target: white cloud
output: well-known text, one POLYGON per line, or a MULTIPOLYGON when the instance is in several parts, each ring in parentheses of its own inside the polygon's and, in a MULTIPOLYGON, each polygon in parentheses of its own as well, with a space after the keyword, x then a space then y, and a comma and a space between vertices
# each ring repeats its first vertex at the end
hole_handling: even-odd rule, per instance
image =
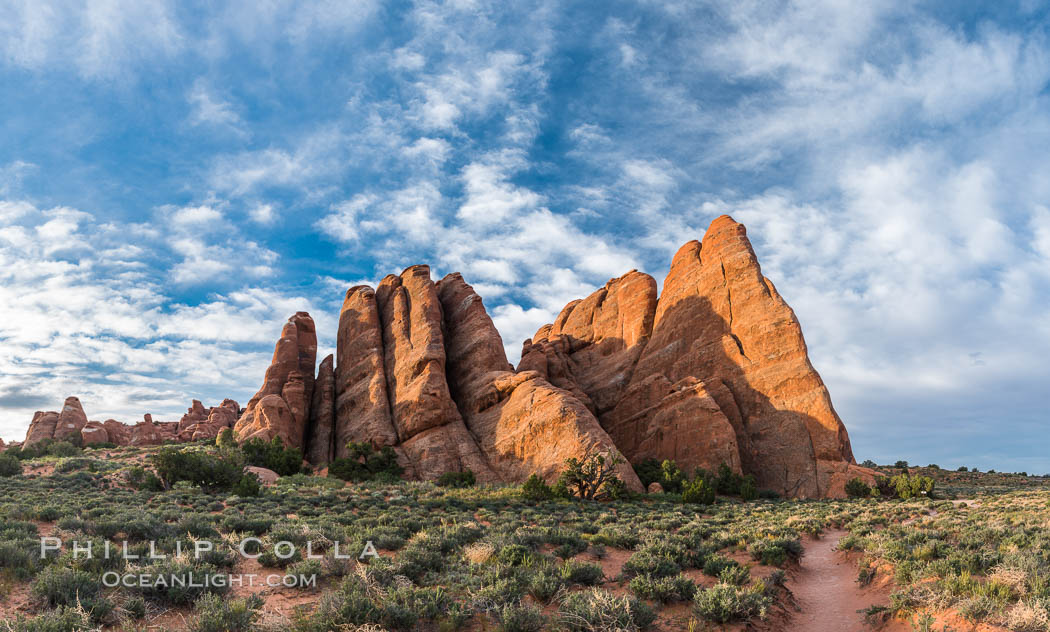
POLYGON ((189 119, 191 125, 225 129, 239 136, 247 136, 247 132, 243 128, 243 121, 229 101, 215 95, 208 89, 202 79, 197 79, 187 98, 192 108, 189 119))

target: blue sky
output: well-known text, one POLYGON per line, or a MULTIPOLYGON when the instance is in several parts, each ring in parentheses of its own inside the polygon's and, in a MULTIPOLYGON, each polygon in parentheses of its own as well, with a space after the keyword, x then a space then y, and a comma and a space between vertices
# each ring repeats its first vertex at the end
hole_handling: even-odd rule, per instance
POLYGON ((91 419, 177 418, 195 397, 212 406, 228 395, 245 402, 258 386, 283 319, 304 308, 317 318, 323 349, 332 350, 339 303, 346 288, 424 261, 439 275, 460 270, 484 297, 513 359, 528 336, 569 301, 634 267, 663 278, 673 251, 725 212, 746 224, 767 275, 796 310, 817 365, 852 436, 858 458, 1050 472, 1050 419, 1045 400, 1050 370, 1050 13, 1040 2, 615 2, 606 4, 449 2, 183 3, 142 0, 75 3, 36 1, 4 3, 0 16, 0 437, 20 440, 34 409, 59 409, 65 395, 79 395, 91 419))

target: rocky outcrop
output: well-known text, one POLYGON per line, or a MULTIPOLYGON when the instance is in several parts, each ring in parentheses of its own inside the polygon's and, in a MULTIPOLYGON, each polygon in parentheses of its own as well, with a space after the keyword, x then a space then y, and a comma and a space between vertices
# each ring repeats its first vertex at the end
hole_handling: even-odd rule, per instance
POLYGON ((29 426, 23 446, 28 447, 45 440, 49 440, 54 438, 55 430, 59 421, 59 413, 52 411, 36 411, 29 426))
MULTIPOLYGON (((482 300, 459 274, 446 275, 436 286, 443 310, 447 379, 449 390, 469 431, 477 440, 488 465, 504 481, 522 481, 534 472, 549 480, 555 479, 563 467, 566 459, 597 453, 614 455, 620 452, 585 405, 569 393, 552 385, 536 371, 514 372, 506 357, 502 340, 485 309, 482 300)), ((618 467, 618 473, 631 489, 641 492, 643 487, 629 464, 625 463, 618 467)))
POLYGON ((233 429, 239 441, 255 438, 268 440, 278 436, 287 446, 302 447, 304 439, 313 387, 317 342, 315 325, 311 317, 305 312, 299 312, 290 318, 284 327, 277 343, 271 363, 265 374, 263 386, 251 399, 233 429), (262 401, 266 399, 266 411, 261 411, 262 401))
MULTIPOLYGON (((339 316, 335 355, 324 358, 315 377, 317 335, 313 319, 300 311, 284 325, 262 385, 242 412, 232 399, 208 410, 197 400, 178 423, 153 423, 151 417, 131 429, 112 420, 88 423, 78 400, 70 397, 61 413, 36 413, 27 434, 26 444, 79 432, 85 441, 140 445, 211 438, 232 425, 238 440, 280 438, 286 445, 300 448, 317 467, 346 456, 349 441, 393 448, 408 477, 431 479, 450 471, 472 470, 481 482, 520 482, 535 472, 552 481, 568 459, 597 453, 622 454, 633 465, 648 459, 673 459, 685 470, 726 466, 755 476, 760 487, 799 497, 840 495, 849 477, 871 478, 871 473, 855 466, 848 436, 809 357, 797 317, 762 273, 743 226, 725 215, 713 221, 702 241, 689 241, 675 254, 659 295, 654 278, 636 270, 612 280, 586 298, 569 303, 554 320, 525 342, 517 370, 508 363, 502 341, 480 298, 457 272, 435 284, 426 265, 413 266, 383 279, 375 289, 359 285, 347 291, 339 316)), ((618 472, 630 488, 643 491, 634 469, 623 463, 618 472)))
POLYGON ((88 421, 86 425, 81 430, 81 434, 83 445, 89 445, 105 443, 109 443, 110 441, 108 432, 102 422, 94 421, 88 421))
POLYGON ((613 281, 587 299, 568 304, 554 324, 540 329, 535 338, 525 343, 520 369, 553 370, 568 391, 583 391, 614 441, 635 464, 648 458, 674 459, 684 467, 713 467, 723 462, 737 470, 756 475, 760 486, 793 496, 820 497, 831 492, 833 477, 852 466, 853 458, 846 430, 833 407, 827 389, 810 363, 798 319, 762 273, 743 226, 725 215, 713 221, 702 242, 690 241, 676 253, 658 300, 654 301, 656 283, 635 271, 613 281), (598 344, 608 345, 608 366, 594 350, 598 344), (622 316, 624 303, 637 308, 622 316))
POLYGON ((238 403, 231 399, 225 399, 220 406, 205 409, 202 403, 198 400, 193 400, 192 405, 178 423, 177 430, 177 436, 180 441, 191 441, 213 439, 225 428, 231 428, 237 421, 240 409, 238 403))
POLYGON ((319 364, 317 377, 314 382, 312 402, 310 408, 310 417, 305 445, 306 458, 312 465, 325 465, 332 460, 334 451, 335 409, 335 384, 334 355, 329 355, 319 364))
POLYGON ((432 479, 446 472, 471 469, 481 482, 498 482, 502 480, 486 461, 474 437, 468 432, 449 390, 445 374, 445 352, 442 309, 428 266, 409 267, 399 276, 389 275, 381 281, 375 293, 383 342, 383 361, 390 418, 401 449, 419 478, 432 479))
POLYGON ((58 440, 65 439, 74 435, 78 435, 87 423, 88 419, 81 405, 80 400, 76 397, 68 397, 65 401, 54 432, 54 439, 58 440))

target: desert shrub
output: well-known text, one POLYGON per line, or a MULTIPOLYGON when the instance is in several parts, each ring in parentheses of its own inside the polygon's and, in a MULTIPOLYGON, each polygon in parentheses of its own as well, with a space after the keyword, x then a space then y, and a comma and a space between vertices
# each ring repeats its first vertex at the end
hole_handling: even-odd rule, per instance
POLYGON ((748 551, 752 558, 765 565, 772 566, 781 566, 789 561, 798 562, 802 557, 804 550, 800 541, 796 538, 778 538, 773 537, 757 540, 748 546, 748 551))
POLYGON ((772 601, 765 593, 764 586, 757 584, 748 588, 742 588, 726 583, 719 583, 710 588, 695 592, 693 611, 698 618, 719 623, 725 623, 733 621, 745 621, 754 617, 764 618, 772 601))
POLYGON ((600 565, 591 563, 569 560, 560 568, 561 576, 566 582, 584 585, 595 585, 601 582, 604 578, 603 572, 600 565))
POLYGON ((696 590, 696 585, 685 575, 680 574, 668 577, 654 577, 647 575, 640 575, 632 579, 629 584, 630 591, 641 598, 668 603, 674 601, 688 601, 692 599, 696 590))
POLYGON ((111 449, 115 449, 119 447, 116 443, 110 442, 98 442, 89 444, 84 446, 84 450, 96 450, 111 449))
POLYGON ((139 466, 132 466, 125 474, 125 478, 129 485, 134 488, 139 490, 156 492, 163 491, 164 487, 163 483, 156 474, 139 466))
POLYGON ((719 577, 723 570, 730 567, 739 566, 737 562, 725 556, 716 554, 708 556, 704 562, 703 569, 704 574, 714 577, 719 577))
POLYGON ((861 466, 870 469, 874 469, 878 467, 878 465, 873 461, 869 459, 867 459, 861 463, 861 466))
POLYGON ((99 621, 111 612, 113 608, 112 604, 101 595, 102 586, 96 578, 86 572, 58 566, 50 566, 39 573, 31 586, 32 594, 50 607, 62 606, 73 608, 81 608, 88 613, 93 621, 99 621))
POLYGON ((527 589, 528 593, 541 602, 546 603, 550 601, 565 585, 560 573, 555 568, 544 568, 531 577, 528 582, 527 589))
POLYGON ((871 496, 871 487, 860 478, 856 477, 848 481, 845 486, 845 491, 848 497, 853 498, 865 498, 871 496))
POLYGON ((919 476, 911 476, 906 472, 895 476, 890 479, 890 485, 900 499, 907 500, 921 495, 929 497, 932 493, 935 485, 933 479, 929 477, 919 476))
POLYGON ((243 498, 248 497, 258 497, 262 491, 262 485, 259 478, 256 474, 249 472, 245 472, 240 478, 231 490, 233 494, 243 498))
POLYGON ((191 621, 188 628, 191 632, 249 632, 254 629, 254 625, 260 614, 259 610, 264 602, 258 594, 253 594, 246 598, 229 600, 210 593, 201 596, 195 603, 195 615, 191 621))
POLYGON ((395 480, 401 476, 403 469, 398 465, 396 454, 390 446, 384 446, 378 451, 370 444, 366 442, 349 442, 347 446, 349 454, 347 458, 334 459, 329 465, 328 476, 346 481, 357 482, 376 480, 395 480))
POLYGON ((16 456, 10 455, 6 453, 0 453, 0 477, 9 477, 19 475, 22 473, 22 468, 20 460, 16 456))
POLYGON ((546 619, 541 610, 533 606, 518 604, 506 604, 501 607, 494 609, 492 613, 498 624, 496 629, 500 632, 538 632, 543 629, 546 619))
POLYGON ((627 576, 644 575, 658 578, 676 575, 681 572, 681 568, 677 562, 669 557, 654 554, 650 551, 640 551, 631 555, 622 567, 621 571, 627 576))
POLYGON ((228 490, 243 477, 241 469, 238 465, 200 451, 165 448, 153 453, 149 458, 166 487, 170 487, 179 481, 185 481, 211 493, 228 490))
POLYGON ((442 487, 459 488, 464 488, 473 487, 476 483, 476 474, 471 470, 467 469, 463 472, 446 472, 442 474, 435 480, 435 484, 442 487))
POLYGON ((894 467, 900 469, 906 469, 910 466, 909 465, 908 461, 904 460, 899 460, 895 462, 894 467))
POLYGON ((709 505, 713 504, 715 500, 715 490, 704 477, 698 476, 688 484, 683 492, 682 497, 683 502, 692 504, 709 505))
POLYGON ((668 460, 661 461, 651 458, 641 462, 635 469, 644 487, 648 488, 651 483, 655 482, 659 483, 665 492, 678 493, 682 491, 684 484, 688 482, 686 475, 674 461, 668 460))
POLYGON ((749 474, 744 477, 740 487, 740 496, 743 501, 748 502, 752 501, 758 498, 759 493, 758 492, 756 481, 754 476, 749 474))
POLYGON ((227 427, 221 430, 216 437, 215 443, 217 447, 224 449, 231 449, 235 444, 235 439, 232 428, 227 427))
POLYGON ((56 609, 43 613, 33 619, 25 619, 20 615, 15 621, 6 624, 8 632, 83 632, 92 628, 91 622, 86 612, 81 609, 63 606, 56 609))
POLYGON ((743 477, 733 471, 729 465, 723 463, 719 465, 716 481, 716 489, 718 493, 725 495, 738 495, 743 481, 743 477))
POLYGON ((612 480, 619 478, 615 472, 617 466, 625 462, 622 456, 618 454, 609 455, 599 454, 591 454, 581 460, 574 457, 565 460, 565 467, 559 478, 559 484, 564 483, 564 487, 573 495, 586 500, 593 500, 610 494, 605 485, 612 480))
POLYGON ((303 458, 302 451, 297 448, 286 448, 280 438, 275 436, 272 440, 268 442, 258 438, 249 439, 240 445, 240 449, 244 456, 245 464, 272 470, 281 476, 293 475, 303 472, 302 462, 303 458))
POLYGON ((536 501, 543 501, 553 498, 553 492, 550 486, 540 477, 534 473, 523 483, 521 491, 522 496, 525 500, 536 501))
POLYGON ((655 621, 655 615, 652 609, 643 602, 628 596, 618 597, 595 587, 592 591, 569 593, 562 602, 559 613, 559 617, 564 627, 571 632, 597 632, 602 631, 635 632, 646 629, 655 621))
POLYGON ((209 564, 198 563, 192 564, 175 560, 164 560, 135 571, 133 578, 137 579, 140 574, 156 577, 163 576, 167 583, 148 583, 143 586, 132 580, 134 587, 130 589, 144 597, 172 606, 187 605, 193 603, 206 593, 224 594, 228 589, 222 573, 215 567, 209 564))

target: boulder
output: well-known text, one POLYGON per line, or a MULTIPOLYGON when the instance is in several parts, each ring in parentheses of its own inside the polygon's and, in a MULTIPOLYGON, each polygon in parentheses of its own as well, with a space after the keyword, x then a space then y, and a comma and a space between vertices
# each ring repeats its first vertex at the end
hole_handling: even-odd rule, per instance
POLYGON ((103 423, 96 421, 89 421, 81 430, 82 445, 89 445, 110 442, 109 435, 103 423))
POLYGON ((659 482, 653 482, 649 484, 647 489, 647 493, 652 494, 664 493, 664 490, 662 486, 659 482))
POLYGON ((280 477, 276 472, 265 468, 253 466, 248 466, 244 468, 244 474, 253 474, 259 478, 260 482, 264 485, 274 485, 280 477))

